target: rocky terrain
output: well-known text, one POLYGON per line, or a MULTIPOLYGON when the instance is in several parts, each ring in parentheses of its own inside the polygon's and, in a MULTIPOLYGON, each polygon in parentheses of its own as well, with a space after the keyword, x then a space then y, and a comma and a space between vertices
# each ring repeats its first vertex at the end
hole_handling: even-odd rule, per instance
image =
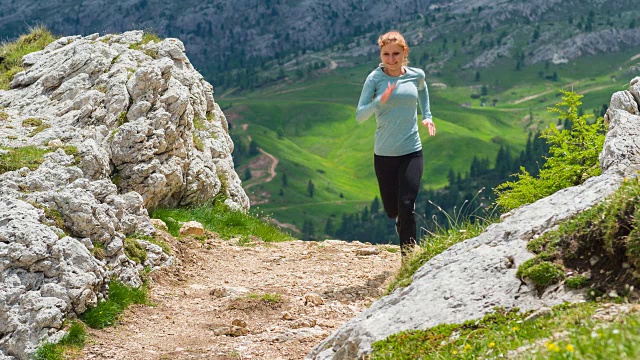
POLYGON ((175 266, 151 273, 150 299, 154 306, 135 306, 126 311, 118 327, 90 331, 91 337, 80 358, 89 359, 302 359, 312 347, 349 319, 363 310, 384 293, 387 284, 401 263, 398 246, 373 246, 357 242, 332 241, 318 242, 297 241, 278 243, 266 243, 256 241, 240 246, 235 239, 224 241, 209 233, 203 242, 185 236, 178 241, 164 234, 177 260, 175 266))
POLYGON ((234 170, 231 155, 233 148, 224 116, 213 99, 212 88, 192 66, 185 54, 183 43, 176 39, 144 40, 142 30, 117 35, 72 36, 59 39, 40 51, 24 56, 25 71, 15 74, 9 91, 0 91, 0 135, 1 157, 40 155, 43 164, 0 173, 0 358, 26 358, 42 341, 55 341, 63 335, 62 324, 67 316, 80 314, 106 295, 106 283, 112 276, 130 285, 141 285, 140 270, 169 264, 173 261, 160 247, 142 239, 156 232, 146 210, 159 206, 196 205, 220 195, 231 208, 246 211, 249 207, 248 199, 234 170), (125 254, 127 239, 148 252, 146 262, 138 265, 125 254))
POLYGON ((568 302, 574 302, 584 300, 584 294, 560 285, 548 288, 541 296, 532 283, 523 283, 515 276, 518 265, 534 256, 525 248, 528 241, 553 228, 560 222, 594 205, 616 190, 625 177, 633 176, 640 168, 640 141, 636 135, 640 132, 640 76, 631 80, 629 90, 614 93, 605 120, 610 123, 600 160, 602 175, 590 179, 581 185, 561 190, 548 197, 524 206, 504 215, 501 222, 489 226, 482 235, 455 245, 430 260, 415 273, 412 284, 406 288, 397 290, 375 303, 314 348, 308 359, 348 359, 359 358, 371 351, 372 343, 404 330, 429 328, 442 323, 460 323, 470 319, 477 319, 490 312, 497 306, 509 309, 518 308, 523 311, 568 302))

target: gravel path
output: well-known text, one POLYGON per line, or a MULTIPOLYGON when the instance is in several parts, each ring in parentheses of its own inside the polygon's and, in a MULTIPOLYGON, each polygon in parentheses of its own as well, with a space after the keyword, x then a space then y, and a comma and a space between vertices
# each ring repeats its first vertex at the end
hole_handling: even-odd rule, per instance
POLYGON ((203 242, 188 238, 177 241, 165 234, 178 261, 178 265, 151 274, 152 280, 150 298, 154 306, 134 306, 126 311, 119 326, 102 330, 90 330, 90 338, 81 359, 303 359, 313 346, 369 305, 382 294, 400 265, 398 246, 384 245, 373 246, 356 242, 351 243, 340 241, 310 242, 298 241, 271 244, 258 241, 240 247, 237 240, 224 241, 211 236, 203 242))

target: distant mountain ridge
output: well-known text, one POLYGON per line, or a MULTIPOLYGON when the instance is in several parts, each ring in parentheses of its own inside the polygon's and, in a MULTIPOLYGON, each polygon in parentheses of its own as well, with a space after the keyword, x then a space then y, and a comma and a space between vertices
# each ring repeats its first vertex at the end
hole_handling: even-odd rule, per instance
POLYGON ((626 46, 640 46, 640 37, 634 36, 640 23, 640 10, 634 0, 568 0, 536 0, 532 1, 512 0, 433 1, 401 0, 392 4, 379 0, 334 0, 329 3, 318 0, 287 1, 279 0, 215 0, 201 1, 187 0, 179 3, 166 3, 156 0, 127 0, 113 4, 104 0, 52 0, 45 4, 35 1, 0 0, 0 38, 11 39, 25 32, 28 26, 41 23, 60 35, 118 32, 134 29, 147 29, 164 37, 178 37, 185 43, 188 54, 198 69, 215 85, 223 81, 222 74, 231 69, 251 69, 264 66, 265 60, 283 58, 311 50, 316 51, 341 43, 357 46, 373 44, 378 34, 391 28, 406 28, 410 32, 421 32, 415 41, 430 42, 465 32, 469 37, 468 52, 477 46, 489 47, 480 58, 468 63, 468 67, 489 66, 500 56, 515 56, 520 48, 529 55, 525 62, 570 58, 596 52, 618 51, 626 46), (500 27, 502 44, 481 44, 477 37, 488 38, 487 34, 500 27), (537 40, 527 44, 510 41, 522 30, 537 40), (537 22, 568 22, 573 26, 563 26, 535 28, 537 22), (424 18, 419 29, 406 23, 424 18), (555 55, 559 48, 563 53, 555 55))

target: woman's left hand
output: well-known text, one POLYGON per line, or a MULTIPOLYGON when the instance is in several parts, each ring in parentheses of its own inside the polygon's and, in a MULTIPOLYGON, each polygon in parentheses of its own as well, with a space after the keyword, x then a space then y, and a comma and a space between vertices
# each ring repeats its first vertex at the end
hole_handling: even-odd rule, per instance
POLYGON ((426 119, 425 118, 422 122, 423 126, 427 126, 428 127, 428 131, 430 136, 435 136, 436 134, 436 128, 434 122, 426 119))

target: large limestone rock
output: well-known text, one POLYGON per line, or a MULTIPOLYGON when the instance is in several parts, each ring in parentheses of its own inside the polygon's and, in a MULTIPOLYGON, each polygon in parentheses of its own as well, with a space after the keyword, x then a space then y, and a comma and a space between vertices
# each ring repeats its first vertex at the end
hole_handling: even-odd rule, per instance
POLYGON ((555 305, 566 301, 575 302, 585 298, 582 293, 558 286, 550 288, 540 297, 534 287, 522 282, 515 277, 517 266, 534 256, 525 249, 529 240, 577 213, 591 207, 616 190, 625 176, 629 176, 640 169, 640 117, 637 112, 638 77, 631 81, 630 91, 620 92, 613 95, 607 118, 610 124, 603 150, 600 157, 603 174, 587 181, 582 185, 562 190, 548 197, 518 209, 499 223, 492 225, 480 236, 457 244, 429 261, 415 273, 412 284, 404 289, 400 289, 374 303, 371 307, 343 326, 313 349, 307 359, 357 359, 370 352, 372 343, 404 330, 423 329, 443 323, 458 323, 484 316, 497 306, 526 310, 555 305), (508 258, 515 259, 515 267, 511 264, 508 258), (635 109, 635 113, 628 112, 635 109))
POLYGON ((142 283, 139 274, 145 267, 153 268, 172 264, 172 259, 158 246, 143 240, 136 240, 147 252, 145 263, 138 264, 128 258, 124 250, 127 236, 154 235, 155 230, 146 210, 151 207, 196 204, 220 194, 226 195, 228 205, 236 209, 248 210, 249 204, 230 157, 233 148, 225 117, 213 99, 212 88, 191 65, 179 40, 169 39, 156 43, 143 44, 141 30, 118 35, 65 37, 56 41, 42 51, 26 55, 23 59, 26 70, 14 76, 10 91, 0 91, 0 110, 9 117, 0 123, 0 147, 34 146, 48 151, 41 165, 33 170, 25 168, 0 174, 0 359, 27 359, 43 341, 56 342, 64 335, 63 322, 67 317, 81 314, 107 294, 109 280, 113 277, 136 287, 142 283))
POLYGON ((131 31, 121 35, 91 36, 84 37, 76 36, 61 38, 40 51, 23 57, 26 70, 13 77, 10 91, 0 91, 0 106, 10 116, 0 133, 0 145, 11 147, 48 144, 51 140, 60 139, 66 145, 75 145, 79 151, 79 166, 83 171, 83 176, 91 180, 110 179, 117 185, 120 193, 134 191, 142 195, 145 207, 168 206, 197 204, 222 193, 228 197, 227 204, 234 208, 248 210, 248 199, 234 170, 231 155, 233 144, 229 136, 226 118, 214 100, 212 87, 192 66, 185 54, 182 42, 177 39, 166 39, 157 43, 142 43, 143 31, 131 31), (24 119, 41 119, 47 128, 37 134, 33 127, 23 125, 24 119))

